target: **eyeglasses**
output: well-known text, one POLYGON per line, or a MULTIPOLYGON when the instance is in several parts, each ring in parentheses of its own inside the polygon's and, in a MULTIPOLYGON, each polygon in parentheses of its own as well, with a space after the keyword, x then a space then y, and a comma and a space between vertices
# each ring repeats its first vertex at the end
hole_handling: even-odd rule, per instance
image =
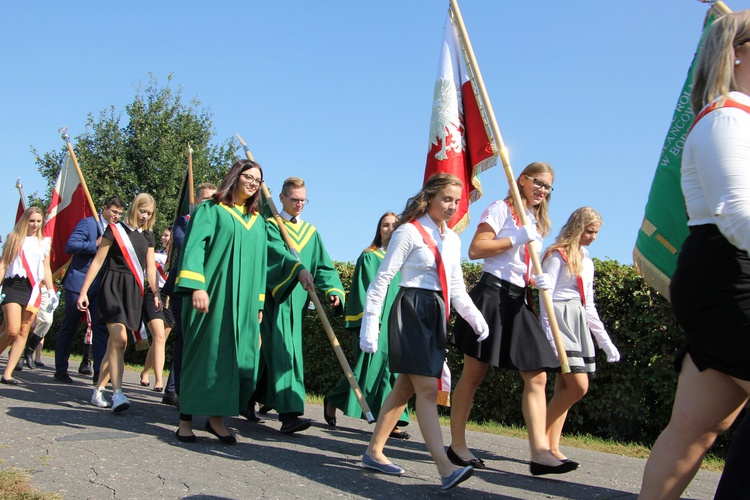
POLYGON ((533 182, 534 187, 538 189, 542 189, 548 192, 549 193, 550 193, 555 189, 550 185, 545 183, 535 178, 528 175, 524 174, 524 176, 533 182))
POLYGON ((301 205, 303 206, 309 204, 310 200, 306 199, 292 198, 285 194, 283 195, 288 199, 295 205, 301 205))
POLYGON ((262 180, 261 178, 256 178, 249 174, 240 173, 240 177, 241 177, 246 181, 252 184, 261 185, 259 184, 263 181, 262 180))

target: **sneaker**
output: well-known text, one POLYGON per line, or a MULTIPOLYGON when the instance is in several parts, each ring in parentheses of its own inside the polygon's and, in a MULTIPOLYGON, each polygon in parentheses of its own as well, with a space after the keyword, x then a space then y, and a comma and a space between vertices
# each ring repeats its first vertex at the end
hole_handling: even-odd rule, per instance
POLYGON ((91 403, 95 406, 102 408, 108 408, 112 406, 112 404, 104 398, 103 391, 99 389, 95 387, 91 399, 91 403))
POLYGON ((123 394, 121 389, 117 389, 114 393, 112 399, 112 412, 120 412, 128 409, 130 405, 130 402, 127 397, 123 394))

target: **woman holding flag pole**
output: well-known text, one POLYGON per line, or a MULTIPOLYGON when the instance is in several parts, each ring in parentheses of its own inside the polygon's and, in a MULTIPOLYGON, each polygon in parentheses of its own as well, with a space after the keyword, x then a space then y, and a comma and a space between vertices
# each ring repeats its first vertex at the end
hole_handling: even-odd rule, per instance
MULTIPOLYGON (((109 362, 109 373, 114 392, 112 400, 112 412, 120 412, 129 408, 130 402, 121 390, 124 367, 124 352, 127 345, 128 331, 140 330, 142 307, 144 298, 145 286, 150 286, 156 311, 163 309, 157 284, 154 254, 154 237, 152 232, 155 216, 155 201, 149 193, 139 193, 131 204, 123 221, 106 227, 97 252, 85 277, 77 304, 79 310, 84 311, 89 307, 88 289, 106 260, 107 268, 101 282, 99 302, 99 323, 105 323, 109 332, 106 358, 109 362)), ((107 376, 102 373, 92 396, 92 402, 101 407, 110 406, 102 395, 107 376)))
POLYGON ((39 207, 29 207, 24 213, 15 226, 4 246, 2 258, 0 262, 0 273, 3 277, 2 288, 2 307, 4 319, 4 332, 0 337, 0 353, 13 342, 6 367, 0 383, 12 385, 18 385, 17 381, 12 378, 12 374, 22 355, 30 328, 34 320, 42 299, 41 284, 46 287, 50 303, 56 305, 57 299, 55 294, 50 266, 50 239, 42 236, 44 214, 39 207))
POLYGON ((390 241, 388 250, 376 276, 368 288, 360 336, 360 348, 367 353, 377 352, 381 315, 389 284, 397 272, 401 272, 400 290, 391 307, 388 327, 389 359, 391 371, 399 374, 392 390, 383 404, 370 443, 362 458, 364 467, 387 474, 401 475, 405 470, 388 460, 383 451, 386 441, 396 425, 412 395, 416 394, 416 410, 419 426, 429 451, 437 466, 443 490, 450 489, 469 478, 475 469, 470 465, 459 467, 452 465, 444 450, 437 410, 438 381, 441 375, 445 356, 448 317, 451 303, 471 325, 479 342, 487 338, 488 326, 466 292, 460 262, 460 239, 446 224, 455 213, 461 197, 462 182, 452 174, 440 173, 430 177, 417 195, 409 199, 390 241))

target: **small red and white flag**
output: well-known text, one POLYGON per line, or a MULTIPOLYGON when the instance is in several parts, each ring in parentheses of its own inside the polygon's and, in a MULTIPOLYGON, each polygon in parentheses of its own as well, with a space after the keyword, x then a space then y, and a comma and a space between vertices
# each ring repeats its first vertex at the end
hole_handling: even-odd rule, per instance
POLYGON ((85 190, 75 165, 69 153, 66 152, 63 163, 55 186, 47 213, 43 231, 44 237, 51 237, 51 269, 53 276, 58 277, 63 273, 72 257, 63 251, 66 244, 77 223, 82 219, 94 215, 88 202, 85 190))
POLYGON ((497 164, 497 150, 480 97, 470 75, 455 24, 449 11, 445 25, 436 81, 434 91, 429 140, 429 150, 426 164, 424 181, 436 173, 447 173, 457 176, 463 183, 462 197, 457 211, 448 223, 449 227, 460 234, 469 224, 468 205, 482 197, 481 184, 476 175, 497 164))
POLYGON ((17 210, 16 219, 15 217, 15 222, 16 224, 20 220, 24 213, 26 209, 23 198, 21 198, 18 205, 17 210))

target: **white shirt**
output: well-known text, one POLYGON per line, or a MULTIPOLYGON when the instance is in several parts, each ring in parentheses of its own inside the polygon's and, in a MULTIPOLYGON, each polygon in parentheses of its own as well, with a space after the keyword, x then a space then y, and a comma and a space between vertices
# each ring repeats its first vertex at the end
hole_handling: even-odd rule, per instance
MULTIPOLYGON (((41 240, 35 236, 26 236, 22 248, 36 284, 44 280, 44 260, 50 253, 51 240, 48 236, 41 240)), ((28 277, 22 262, 20 252, 6 270, 5 277, 19 276, 20 277, 28 277)))
MULTIPOLYGON (((726 107, 708 113, 696 125, 686 139, 681 165, 681 183, 689 219, 688 225, 716 224, 723 235, 735 246, 746 251, 750 250, 750 113, 737 108, 726 107)), ((750 105, 750 96, 737 92, 730 92, 729 97, 743 104, 750 105)))
MULTIPOLYGON (((581 300, 580 290, 577 277, 567 272, 567 265, 558 251, 554 251, 542 262, 543 272, 549 275, 554 286, 552 293, 552 302, 560 302, 575 299, 581 300)), ((609 340, 609 336, 599 316, 595 306, 593 285, 594 275, 594 266, 587 249, 581 246, 583 268, 581 275, 584 290, 586 315, 588 328, 601 346, 600 340, 609 340)), ((546 311, 542 306, 541 323, 547 334, 548 339, 553 339, 546 311)))
MULTIPOLYGON (((521 287, 526 286, 528 269, 526 262, 526 245, 520 245, 484 259, 483 271, 496 277, 521 287)), ((493 241, 514 235, 519 228, 507 203, 503 200, 498 200, 491 204, 481 215, 480 223, 487 223, 496 233, 493 241)), ((527 210, 526 214, 529 223, 536 226, 537 222, 532 210, 527 210)), ((534 243, 538 251, 541 247, 542 239, 539 235, 534 243)))
MULTIPOLYGON (((407 223, 398 227, 389 241, 388 250, 375 278, 368 287, 364 312, 365 316, 380 318, 388 286, 396 273, 401 270, 401 281, 399 286, 407 288, 420 288, 438 291, 442 289, 440 283, 434 256, 414 224, 407 223)), ((453 305, 462 317, 467 318, 467 315, 480 314, 471 300, 466 290, 461 268, 461 245, 459 237, 442 222, 443 233, 426 213, 417 219, 435 242, 441 254, 445 270, 450 302, 446 307, 453 305)), ((378 326, 378 321, 369 322, 364 319, 362 325, 363 329, 367 329, 369 325, 378 326)))

